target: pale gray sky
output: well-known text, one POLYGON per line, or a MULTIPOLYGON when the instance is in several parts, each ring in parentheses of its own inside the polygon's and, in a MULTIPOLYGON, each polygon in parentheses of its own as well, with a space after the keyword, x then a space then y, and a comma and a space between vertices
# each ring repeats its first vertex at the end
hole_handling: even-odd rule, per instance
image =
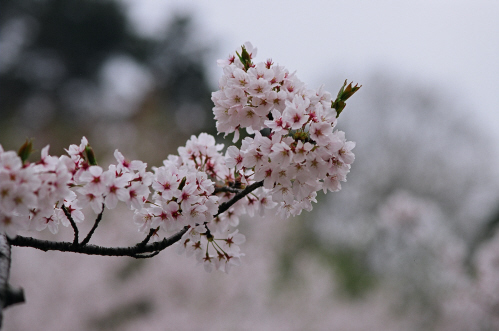
MULTIPOLYGON (((151 34, 158 33, 168 19, 176 12, 192 12, 205 34, 199 38, 213 38, 220 41, 219 57, 224 57, 245 41, 251 41, 258 49, 257 61, 270 57, 291 71, 297 70, 298 77, 313 88, 323 83, 317 80, 330 72, 345 74, 349 80, 362 83, 366 76, 376 70, 385 70, 392 74, 432 86, 448 96, 458 99, 457 103, 471 106, 470 116, 477 116, 477 122, 499 140, 499 1, 470 0, 368 1, 332 1, 320 0, 298 1, 270 1, 258 0, 246 1, 128 0, 122 0, 129 4, 134 17, 144 33, 151 34)), ((219 69, 213 64, 213 72, 219 69)))

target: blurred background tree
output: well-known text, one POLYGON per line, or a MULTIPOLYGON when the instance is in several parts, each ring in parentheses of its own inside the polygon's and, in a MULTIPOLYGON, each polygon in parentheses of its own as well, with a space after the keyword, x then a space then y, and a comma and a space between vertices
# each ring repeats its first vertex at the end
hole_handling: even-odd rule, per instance
POLYGON ((16 149, 26 136, 36 137, 38 147, 50 142, 53 151, 59 152, 71 142, 79 141, 82 135, 99 140, 95 147, 100 151, 110 148, 119 148, 150 161, 159 161, 151 151, 161 150, 167 153, 175 151, 177 142, 183 142, 188 135, 202 131, 215 132, 211 114, 210 88, 205 78, 205 60, 210 50, 207 44, 199 43, 189 17, 183 16, 175 17, 163 35, 156 39, 139 36, 129 22, 122 5, 115 1, 74 0, 6 1, 2 3, 0 34, 0 86, 0 137, 5 148, 16 149))
MULTIPOLYGON (((315 210, 298 218, 281 251, 280 272, 276 283, 299 284, 302 276, 302 258, 316 259, 325 269, 329 269, 333 291, 354 299, 363 299, 377 289, 391 294, 396 312, 411 316, 414 329, 431 329, 451 319, 445 309, 451 293, 461 293, 465 282, 481 282, 466 267, 476 263, 476 249, 493 238, 497 228, 497 218, 494 214, 499 197, 495 165, 484 160, 483 156, 492 148, 489 137, 477 131, 465 107, 433 87, 376 72, 363 83, 362 92, 350 101, 339 122, 339 128, 347 132, 349 138, 357 143, 354 150, 356 158, 351 175, 339 194, 320 195, 315 210)), ((498 315, 482 314, 484 330, 496 326, 498 315)), ((471 303, 463 299, 462 309, 471 311, 471 303)), ((338 81, 330 86, 341 84, 341 76, 338 81)), ((481 313, 489 309, 482 305, 481 313)))

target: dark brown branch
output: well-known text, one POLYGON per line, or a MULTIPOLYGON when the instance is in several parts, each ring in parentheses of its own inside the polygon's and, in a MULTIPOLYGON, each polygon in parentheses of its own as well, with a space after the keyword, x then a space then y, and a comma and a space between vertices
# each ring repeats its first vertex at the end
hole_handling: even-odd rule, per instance
POLYGON ((77 227, 75 222, 72 217, 71 214, 63 204, 61 208, 68 219, 74 231, 74 236, 73 245, 77 245, 79 240, 79 231, 77 227))
POLYGON ((154 252, 149 254, 139 255, 138 255, 131 256, 137 259, 147 258, 151 258, 151 257, 155 256, 161 252, 159 251, 154 252))
POLYGON ((8 239, 11 245, 23 247, 30 247, 42 250, 43 251, 55 250, 65 252, 72 252, 90 255, 115 256, 126 256, 135 257, 140 254, 158 252, 163 250, 181 239, 182 235, 188 230, 188 227, 184 227, 183 229, 170 237, 158 242, 156 242, 141 246, 119 247, 106 247, 94 245, 75 245, 69 242, 56 242, 37 239, 29 237, 18 236, 13 239, 8 239))
POLYGON ((145 246, 149 241, 151 237, 155 234, 156 234, 159 229, 159 227, 155 229, 150 229, 149 233, 146 237, 142 242, 137 244, 137 246, 145 246))
POLYGON ((226 187, 215 187, 214 194, 225 192, 234 193, 238 193, 242 191, 243 190, 232 187, 229 187, 225 186, 226 187))
POLYGON ((248 186, 235 195, 232 199, 226 202, 222 203, 219 207, 218 212, 215 216, 216 217, 226 211, 233 205, 238 201, 256 189, 263 186, 263 181, 259 181, 261 182, 256 182, 248 186))
POLYGON ((86 245, 90 240, 94 232, 98 226, 102 218, 104 210, 104 205, 103 203, 101 213, 99 213, 92 228, 89 232, 85 238, 81 243, 81 245, 86 245))

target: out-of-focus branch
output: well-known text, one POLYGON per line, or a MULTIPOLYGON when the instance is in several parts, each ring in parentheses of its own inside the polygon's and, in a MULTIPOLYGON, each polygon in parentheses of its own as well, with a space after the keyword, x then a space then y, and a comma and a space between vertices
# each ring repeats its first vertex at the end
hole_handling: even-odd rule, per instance
POLYGON ((11 254, 11 247, 8 239, 5 234, 0 234, 0 329, 2 325, 2 313, 3 309, 11 305, 18 303, 22 303, 25 301, 23 289, 21 288, 13 288, 9 283, 10 270, 11 254))

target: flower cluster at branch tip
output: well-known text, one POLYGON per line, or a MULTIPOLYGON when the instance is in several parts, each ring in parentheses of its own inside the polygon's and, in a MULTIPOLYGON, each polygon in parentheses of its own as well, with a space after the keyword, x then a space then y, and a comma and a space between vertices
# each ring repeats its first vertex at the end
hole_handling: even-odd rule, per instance
POLYGON ((21 230, 42 230, 47 228, 53 233, 57 233, 59 224, 66 226, 85 220, 82 209, 88 207, 101 216, 104 208, 114 209, 120 200, 134 211, 134 223, 154 242, 181 231, 185 232, 177 245, 177 252, 192 255, 209 271, 216 269, 228 272, 233 265, 238 265, 242 254, 239 248, 246 238, 236 230, 241 215, 262 215, 265 209, 277 207, 278 214, 284 217, 300 214, 303 209, 311 210, 318 191, 339 191, 354 159, 352 149, 355 144, 346 140, 343 132, 334 130, 339 112, 344 108, 344 101, 359 88, 343 86, 335 102, 322 87, 317 90, 308 89, 296 76, 270 60, 254 64, 256 49, 247 43, 227 60, 218 61, 224 73, 220 81, 220 90, 213 93, 214 111, 218 131, 225 134, 234 133, 234 143, 239 140, 239 130, 246 129, 248 136, 242 139, 240 147, 229 146, 223 156, 223 145, 216 144, 214 136, 203 133, 188 140, 185 146, 178 149, 178 155, 169 155, 161 167, 153 167, 151 173, 143 161, 128 161, 117 149, 114 154, 116 161, 105 170, 97 164, 86 138, 82 138, 80 145, 72 145, 66 150, 68 155, 57 157, 48 155, 48 146, 42 149, 41 160, 35 163, 28 163, 26 149, 17 153, 0 149, 0 230, 12 238, 21 230))
MULTIPOLYGON (((284 67, 274 64, 271 60, 253 64, 252 59, 256 54, 256 50, 248 43, 226 61, 219 61, 224 73, 219 83, 220 90, 212 94, 217 130, 226 134, 234 132, 234 142, 239 140, 239 130, 244 128, 253 136, 243 139, 241 149, 234 146, 228 148, 226 156, 228 166, 236 169, 236 177, 246 184, 252 181, 263 181, 273 202, 278 204, 279 214, 285 217, 300 214, 303 209, 311 210, 317 191, 337 191, 341 189, 340 181, 345 181, 354 157, 352 150, 356 143, 346 141, 343 131, 333 131, 337 121, 337 111, 331 107, 339 102, 333 102, 330 94, 321 87, 317 90, 311 90, 293 74, 289 73, 284 67)), ((346 90, 342 88, 339 95, 339 100, 345 100, 359 88, 349 85, 346 90)))

